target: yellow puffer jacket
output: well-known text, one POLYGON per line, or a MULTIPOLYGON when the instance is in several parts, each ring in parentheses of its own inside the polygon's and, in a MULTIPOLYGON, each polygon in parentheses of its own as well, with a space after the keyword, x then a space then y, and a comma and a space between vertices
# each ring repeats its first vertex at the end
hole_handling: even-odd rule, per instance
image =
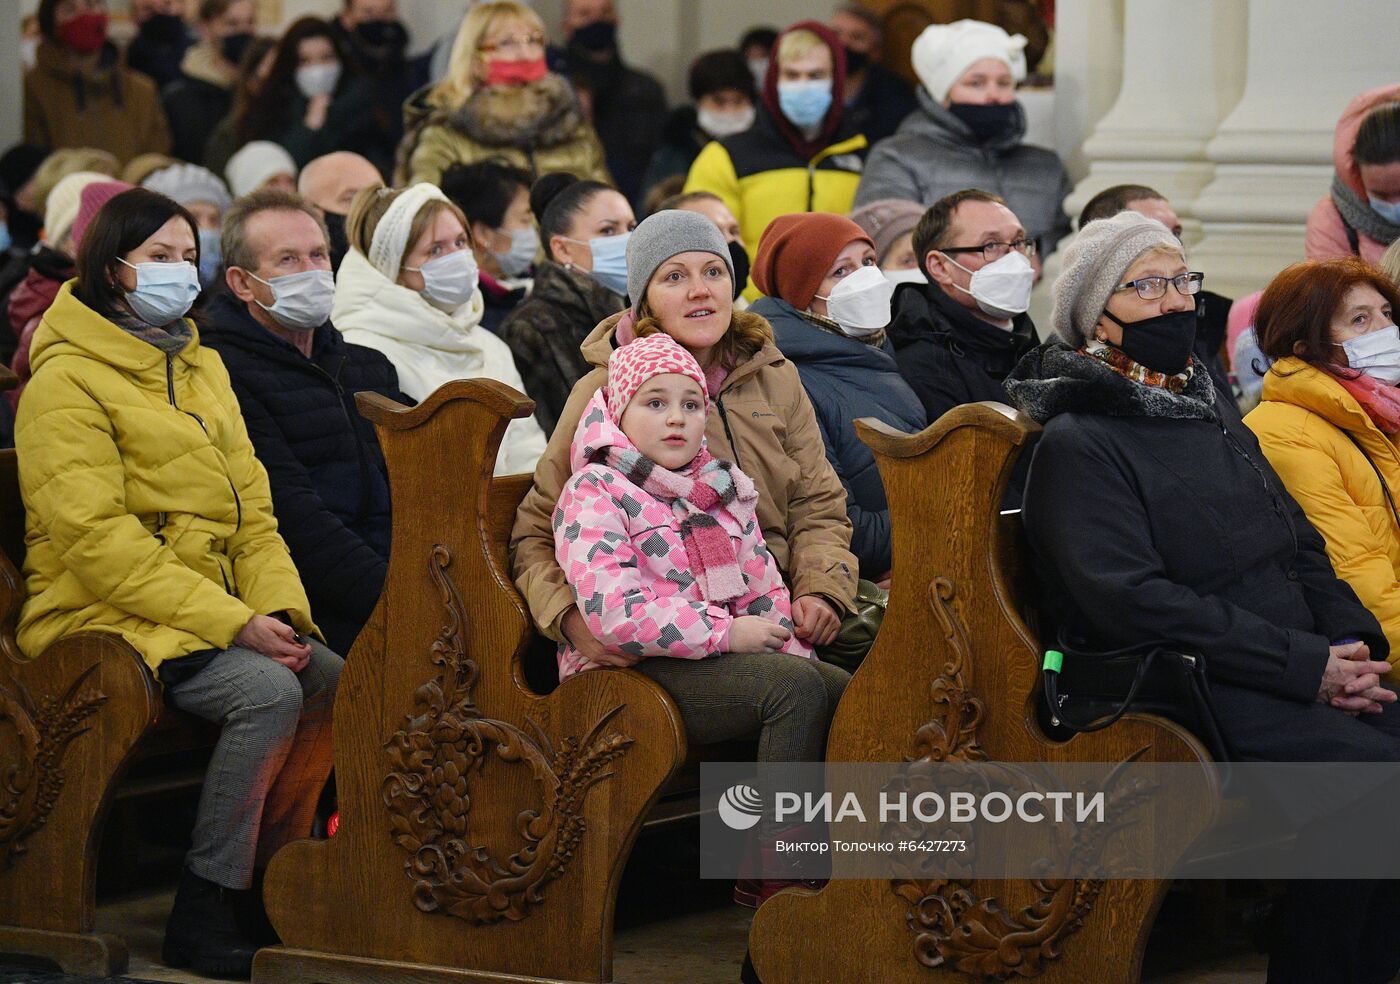
POLYGON ((1348 582, 1364 605, 1377 617, 1391 644, 1391 682, 1400 682, 1400 530, 1382 484, 1367 458, 1379 469, 1391 496, 1400 497, 1400 454, 1394 441, 1379 430, 1357 400, 1328 374, 1290 356, 1273 365, 1264 378, 1261 403, 1245 418, 1275 470, 1326 542, 1327 551, 1338 576, 1348 582))
MULTIPOLYGON (((721 198, 740 223, 741 235, 750 258, 756 256, 759 239, 770 222, 779 215, 806 212, 829 212, 842 215, 850 213, 869 146, 864 135, 839 132, 834 140, 809 160, 798 156, 778 132, 767 112, 760 111, 756 124, 744 133, 707 144, 693 162, 684 186, 684 192, 707 191, 721 198)), ((743 296, 751 302, 762 296, 750 279, 743 296)))
POLYGON ((34 373, 18 409, 16 435, 21 491, 27 514, 24 603, 20 616, 17 642, 30 659, 66 634, 87 630, 117 633, 139 651, 153 671, 164 660, 212 648, 225 649, 253 615, 286 611, 299 632, 315 632, 307 598, 273 516, 267 474, 255 457, 227 373, 217 353, 199 346, 197 335, 174 357, 126 332, 79 301, 65 283, 35 333, 30 354, 34 373))

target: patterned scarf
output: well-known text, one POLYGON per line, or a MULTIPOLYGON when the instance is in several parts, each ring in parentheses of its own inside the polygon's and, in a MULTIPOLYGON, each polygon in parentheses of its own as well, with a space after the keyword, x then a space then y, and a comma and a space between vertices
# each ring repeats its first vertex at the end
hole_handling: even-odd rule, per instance
POLYGON ((1380 431, 1388 435, 1400 434, 1400 389, 1380 382, 1367 374, 1341 368, 1328 367, 1328 372, 1344 390, 1354 397, 1380 431))
POLYGON ((177 319, 164 326, 153 326, 132 315, 117 313, 111 319, 114 324, 133 336, 152 345, 168 355, 174 355, 183 350, 192 338, 192 331, 184 319, 177 319))
POLYGON ((731 513, 752 513, 757 497, 752 481, 727 461, 714 458, 704 446, 683 472, 669 471, 633 448, 610 446, 599 456, 605 464, 654 497, 669 504, 680 519, 680 533, 690 568, 704 597, 711 602, 725 602, 742 596, 747 587, 729 535, 711 514, 722 508, 730 508, 731 513))
POLYGON ((1141 384, 1164 389, 1173 394, 1182 394, 1192 376, 1194 360, 1189 361, 1186 370, 1177 374, 1170 375, 1150 369, 1136 362, 1116 347, 1090 339, 1079 351, 1104 363, 1120 375, 1141 384))

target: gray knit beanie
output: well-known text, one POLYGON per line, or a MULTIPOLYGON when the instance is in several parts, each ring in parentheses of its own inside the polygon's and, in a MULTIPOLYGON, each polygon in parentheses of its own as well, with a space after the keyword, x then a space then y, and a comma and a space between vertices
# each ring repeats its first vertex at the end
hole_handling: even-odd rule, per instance
POLYGON ((1134 261, 1151 247, 1164 246, 1182 252, 1181 243, 1162 223, 1132 211, 1123 211, 1111 217, 1092 221, 1085 225, 1062 252, 1062 268, 1053 288, 1052 327, 1069 346, 1078 348, 1089 339, 1113 291, 1134 261))
POLYGON ((626 252, 629 297, 634 310, 640 305, 651 277, 659 267, 669 259, 681 253, 693 251, 710 252, 722 259, 733 281, 735 275, 726 241, 713 221, 700 213, 686 210, 670 209, 654 213, 638 225, 630 236, 626 252))

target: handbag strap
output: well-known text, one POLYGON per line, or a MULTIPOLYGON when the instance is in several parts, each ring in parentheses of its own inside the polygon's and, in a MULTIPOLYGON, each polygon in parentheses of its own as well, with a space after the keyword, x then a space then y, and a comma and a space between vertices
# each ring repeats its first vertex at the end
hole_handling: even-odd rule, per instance
POLYGON ((1397 511, 1397 507, 1388 485, 1375 461, 1367 452, 1359 440, 1352 432, 1344 430, 1345 433, 1368 463, 1377 477, 1398 528, 1400 528, 1400 511, 1397 511))
POLYGON ((1117 722, 1131 707, 1157 654, 1163 650, 1161 646, 1151 648, 1139 663, 1133 682, 1119 707, 1109 714, 1088 723, 1070 720, 1064 713, 1063 702, 1058 689, 1058 678, 1063 654, 1057 651, 1046 652, 1043 667, 1044 688, 1051 712, 1057 722, 1076 732, 1084 733, 1102 730, 1117 722))

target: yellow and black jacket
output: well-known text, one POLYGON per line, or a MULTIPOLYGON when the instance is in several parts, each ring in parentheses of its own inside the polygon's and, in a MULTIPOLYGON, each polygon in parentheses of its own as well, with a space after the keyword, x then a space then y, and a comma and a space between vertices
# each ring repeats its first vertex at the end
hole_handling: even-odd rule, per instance
MULTIPOLYGON (((755 254, 760 236, 769 223, 780 214, 815 211, 847 214, 851 209, 869 147, 865 137, 842 126, 829 143, 808 159, 801 156, 781 133, 767 110, 760 106, 755 124, 745 132, 707 144, 693 163, 684 188, 685 192, 708 191, 720 197, 738 219, 746 248, 751 256, 755 254)), ((750 284, 744 295, 752 300, 762 295, 750 284)))

